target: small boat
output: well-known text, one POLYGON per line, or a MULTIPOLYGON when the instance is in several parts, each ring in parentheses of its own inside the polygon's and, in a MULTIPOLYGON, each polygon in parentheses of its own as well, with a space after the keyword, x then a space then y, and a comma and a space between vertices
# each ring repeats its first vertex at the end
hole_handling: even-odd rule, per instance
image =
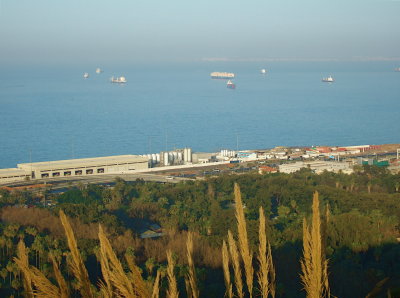
POLYGON ((266 72, 266 69, 261 69, 260 72, 262 74, 266 74, 267 70, 266 72))
POLYGON ((329 83, 336 81, 331 77, 333 76, 328 76, 330 77, 324 78, 323 77, 322 82, 331 82, 329 83))
POLYGON ((96 68, 96 73, 99 74, 103 72, 104 71, 100 68, 96 68))
POLYGON ((228 80, 227 84, 227 88, 231 89, 235 89, 236 87, 236 85, 230 80, 228 80))
POLYGON ((86 71, 83 76, 83 78, 87 79, 88 77, 89 79, 89 75, 86 71))
POLYGON ((400 67, 396 68, 395 69, 396 72, 400 72, 400 67))
POLYGON ((123 76, 119 76, 121 77, 115 77, 117 78, 113 77, 111 78, 111 82, 114 83, 126 83, 127 81, 125 77, 123 76))

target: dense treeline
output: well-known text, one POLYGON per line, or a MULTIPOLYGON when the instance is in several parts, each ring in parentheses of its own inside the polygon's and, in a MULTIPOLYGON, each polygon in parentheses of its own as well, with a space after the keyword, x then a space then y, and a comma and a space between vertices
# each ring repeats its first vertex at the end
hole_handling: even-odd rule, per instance
POLYGON ((20 275, 12 259, 19 239, 23 239, 28 247, 30 261, 44 272, 50 274, 49 252, 57 256, 64 274, 69 274, 63 261, 67 246, 58 217, 59 210, 63 210, 71 219, 72 226, 78 239, 78 244, 92 280, 96 280, 100 274, 98 259, 98 223, 103 225, 116 252, 120 255, 133 250, 137 262, 147 278, 155 278, 155 269, 166 265, 166 249, 175 252, 176 272, 180 293, 184 293, 185 285, 183 279, 188 269, 186 262, 186 231, 194 231, 194 259, 200 292, 211 297, 223 297, 225 290, 222 270, 221 247, 229 229, 237 233, 234 208, 234 182, 240 185, 246 216, 250 247, 253 252, 257 250, 258 234, 259 206, 264 208, 267 220, 267 234, 272 247, 277 282, 276 297, 300 297, 304 295, 300 279, 300 260, 302 252, 302 230, 303 218, 310 216, 313 193, 318 190, 321 203, 321 214, 328 219, 325 230, 325 252, 329 261, 329 276, 331 293, 338 297, 361 297, 372 291, 378 282, 384 281, 379 295, 386 295, 386 289, 391 288, 394 292, 400 282, 400 246, 395 238, 399 238, 400 202, 399 184, 400 175, 393 175, 380 168, 364 166, 351 175, 328 173, 317 175, 307 169, 291 174, 258 175, 254 174, 220 176, 202 181, 188 182, 175 185, 137 182, 129 184, 118 178, 113 186, 89 185, 70 189, 61 195, 47 192, 39 199, 31 193, 23 191, 12 193, 0 189, 1 218, 0 237, 0 279, 2 296, 17 295, 23 290, 20 275), (165 236, 158 239, 139 239, 139 232, 145 223, 158 223, 163 229, 165 236), (44 199, 57 203, 51 207, 40 207, 44 199), (37 207, 27 209, 25 205, 37 207))

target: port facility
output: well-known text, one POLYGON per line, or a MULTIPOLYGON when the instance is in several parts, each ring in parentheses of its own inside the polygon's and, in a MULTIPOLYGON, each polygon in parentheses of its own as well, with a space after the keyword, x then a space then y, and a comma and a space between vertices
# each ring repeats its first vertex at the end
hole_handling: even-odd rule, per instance
POLYGON ((10 182, 34 179, 40 179, 62 177, 84 176, 105 174, 126 173, 126 174, 133 173, 138 170, 143 170, 148 169, 148 159, 144 157, 135 155, 118 155, 120 156, 115 156, 88 158, 65 160, 27 163, 19 163, 16 168, 4 169, 0 170, 0 177, 2 182, 10 182))

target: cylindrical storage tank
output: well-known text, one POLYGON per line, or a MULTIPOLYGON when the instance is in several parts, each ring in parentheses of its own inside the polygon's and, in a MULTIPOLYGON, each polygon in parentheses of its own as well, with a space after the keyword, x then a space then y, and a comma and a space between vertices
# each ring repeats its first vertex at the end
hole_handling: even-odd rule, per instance
POLYGON ((178 152, 177 157, 179 161, 182 161, 183 159, 183 152, 178 152))
POLYGON ((178 152, 174 151, 175 152, 172 152, 174 159, 175 160, 179 159, 178 158, 178 152))
POLYGON ((168 153, 170 163, 173 163, 174 159, 173 153, 171 152, 168 153))
POLYGON ((190 148, 188 148, 188 162, 192 162, 192 149, 190 148))
POLYGON ((152 155, 150 154, 148 154, 146 155, 149 160, 152 160, 152 155))
POLYGON ((156 155, 156 161, 159 162, 160 162, 160 155, 158 152, 156 155))
POLYGON ((169 153, 168 152, 164 152, 164 164, 165 166, 169 165, 169 153))
POLYGON ((151 154, 151 158, 153 161, 154 162, 158 161, 157 160, 156 154, 151 154))
POLYGON ((188 155, 187 148, 184 148, 184 153, 183 151, 184 158, 185 163, 188 159, 188 155))

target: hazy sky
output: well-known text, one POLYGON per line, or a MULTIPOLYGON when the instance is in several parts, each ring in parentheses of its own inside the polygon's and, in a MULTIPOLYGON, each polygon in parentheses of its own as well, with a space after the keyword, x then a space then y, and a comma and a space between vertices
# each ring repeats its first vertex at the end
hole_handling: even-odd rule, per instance
POLYGON ((243 60, 280 58, 285 59, 353 59, 400 58, 400 1, 388 0, 331 0, 307 1, 295 0, 228 0, 204 0, 200 1, 182 0, 31 0, 0 0, 0 63, 39 63, 52 64, 94 62, 102 61, 108 63, 147 61, 191 61, 212 58, 243 60))

